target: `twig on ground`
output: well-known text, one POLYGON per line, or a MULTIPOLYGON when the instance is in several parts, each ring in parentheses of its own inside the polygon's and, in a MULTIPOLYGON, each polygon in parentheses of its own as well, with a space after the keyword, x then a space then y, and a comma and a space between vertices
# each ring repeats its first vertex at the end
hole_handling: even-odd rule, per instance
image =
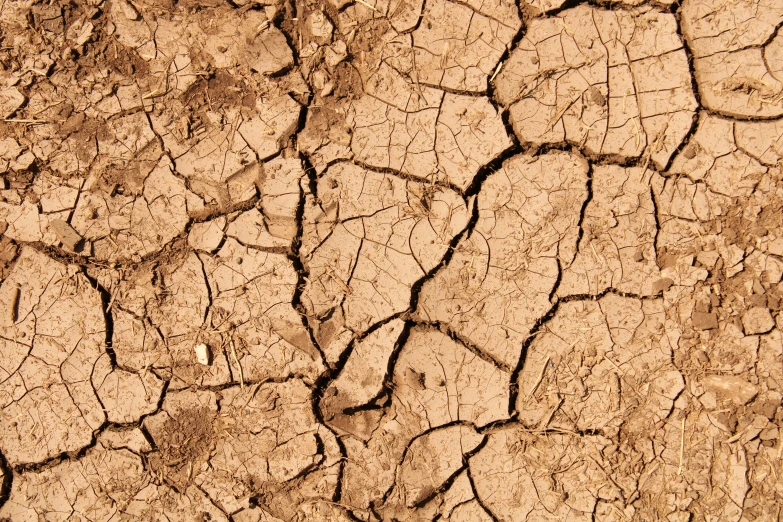
POLYGON ((237 355, 234 342, 232 339, 230 343, 231 352, 239 372, 241 390, 242 389, 243 391, 245 386, 244 381, 243 369, 237 355))

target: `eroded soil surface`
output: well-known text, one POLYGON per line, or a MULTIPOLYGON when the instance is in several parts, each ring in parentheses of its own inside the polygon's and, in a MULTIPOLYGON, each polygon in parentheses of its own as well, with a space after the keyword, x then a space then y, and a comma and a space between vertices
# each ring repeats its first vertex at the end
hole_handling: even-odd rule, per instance
POLYGON ((783 5, 779 0, 324 0, 85 0, 76 2, 3 0, 0 14, 0 521, 290 522, 295 521, 780 521, 783 500, 783 5))

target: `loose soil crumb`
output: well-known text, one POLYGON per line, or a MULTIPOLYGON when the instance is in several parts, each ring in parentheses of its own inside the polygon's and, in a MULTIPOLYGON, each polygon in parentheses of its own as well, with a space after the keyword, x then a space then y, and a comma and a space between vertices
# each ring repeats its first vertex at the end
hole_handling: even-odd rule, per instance
POLYGON ((317 521, 770 521, 779 519, 783 498, 783 36, 783 7, 777 0, 635 0, 580 2, 557 0, 233 0, 96 0, 66 3, 5 0, 0 12, 0 520, 284 522, 317 521))

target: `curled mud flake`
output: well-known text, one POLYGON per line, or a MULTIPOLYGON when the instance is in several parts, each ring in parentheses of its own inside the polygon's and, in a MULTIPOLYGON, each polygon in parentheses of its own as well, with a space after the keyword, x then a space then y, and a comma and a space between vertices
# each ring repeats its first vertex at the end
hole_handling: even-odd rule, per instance
MULTIPOLYGON (((28 247, 24 247, 11 272, 0 287, 0 295, 19 294, 13 315, 4 310, 0 341, 5 355, 0 372, 0 422, 8 428, 0 439, 0 448, 11 465, 37 463, 64 452, 77 451, 90 444, 93 433, 106 419, 90 381, 92 371, 103 350, 105 338, 105 322, 99 293, 78 269, 63 265, 28 247)), ((2 300, 5 306, 13 305, 13 301, 2 300)))
POLYGON ((718 318, 716 313, 712 312, 700 312, 694 311, 691 316, 692 325, 695 330, 710 330, 718 328, 718 318))
POLYGON ((609 442, 602 437, 560 433, 537 434, 521 427, 509 427, 490 434, 486 445, 468 461, 476 492, 482 505, 490 511, 494 520, 564 520, 587 521, 592 520, 597 500, 611 494, 611 487, 602 468, 603 453, 609 442), (554 476, 554 470, 559 470, 554 476))
POLYGON ((60 219, 50 220, 49 225, 54 232, 60 242, 66 250, 71 251, 81 250, 83 246, 83 238, 66 222, 60 219))
POLYGON ((638 295, 650 295, 656 293, 655 284, 661 278, 654 244, 657 231, 655 209, 648 181, 655 173, 638 168, 624 168, 616 166, 597 166, 593 169, 592 197, 585 210, 582 225, 583 233, 574 262, 564 268, 561 282, 558 288, 558 295, 563 296, 578 294, 598 294, 609 288, 638 295))
POLYGON ((752 117, 778 117, 783 115, 783 78, 780 73, 779 59, 782 38, 779 29, 783 16, 783 6, 773 0, 745 0, 737 2, 722 2, 715 0, 688 0, 683 3, 681 12, 682 30, 693 55, 695 79, 699 87, 702 102, 706 108, 731 116, 752 117))
POLYGON ((692 91, 686 54, 676 33, 676 22, 673 15, 644 9, 637 11, 608 11, 587 6, 579 6, 553 17, 532 20, 524 38, 510 56, 495 80, 497 97, 502 104, 510 108, 511 123, 521 141, 535 146, 565 142, 575 145, 592 155, 606 155, 626 159, 641 157, 661 169, 689 131, 697 104, 692 91))
POLYGON ((536 158, 524 155, 516 156, 505 162, 502 168, 487 178, 478 197, 479 217, 472 234, 461 241, 448 265, 424 284, 420 295, 417 316, 424 320, 445 322, 453 330, 508 367, 516 365, 523 342, 536 322, 551 306, 549 298, 558 277, 558 263, 563 265, 571 262, 575 251, 581 205, 587 197, 587 163, 573 154, 554 152, 536 158))
POLYGON ((430 432, 415 439, 408 447, 404 458, 399 468, 397 484, 386 501, 384 506, 378 509, 384 518, 405 520, 406 511, 410 512, 409 516, 421 515, 420 511, 412 508, 418 508, 432 497, 464 467, 466 455, 472 453, 484 441, 484 436, 477 433, 472 426, 451 426, 430 432))
POLYGON ((306 35, 303 39, 313 41, 318 45, 328 45, 331 41, 334 29, 334 26, 326 15, 321 11, 314 11, 308 15, 304 22, 303 31, 306 35))
POLYGON ((507 382, 511 374, 482 359, 459 343, 438 331, 419 328, 415 328, 411 333, 396 362, 394 371, 395 399, 400 406, 419 418, 421 428, 435 427, 457 421, 466 421, 482 426, 508 417, 507 407, 509 394, 507 382))
POLYGON ((210 339, 214 355, 216 351, 224 352, 230 359, 230 369, 234 382, 245 380, 254 381, 271 378, 284 378, 291 375, 300 375, 312 380, 323 370, 321 358, 302 322, 301 317, 291 304, 298 281, 298 276, 290 260, 283 254, 264 252, 243 246, 229 237, 214 257, 203 256, 204 268, 207 274, 211 295, 211 306, 204 333, 210 339))
POLYGON ((550 426, 579 431, 600 430, 608 436, 614 436, 620 427, 629 434, 641 434, 669 415, 673 401, 684 387, 683 378, 671 363, 672 349, 664 330, 665 315, 662 300, 637 300, 608 294, 598 301, 569 302, 561 304, 553 318, 531 344, 519 377, 519 392, 517 403, 520 418, 526 425, 539 429, 546 429, 550 426))
POLYGON ((228 197, 228 201, 233 205, 238 205, 245 204, 256 198, 260 185, 260 181, 263 177, 261 164, 254 163, 237 172, 229 177, 226 183, 228 197))
POLYGON ((111 450, 99 443, 77 460, 68 459, 41 470, 21 472, 14 477, 9 499, 0 510, 0 517, 9 520, 38 520, 42 518, 62 520, 83 518, 106 521, 122 515, 134 502, 134 497, 148 485, 152 479, 145 470, 141 458, 125 449, 111 450))

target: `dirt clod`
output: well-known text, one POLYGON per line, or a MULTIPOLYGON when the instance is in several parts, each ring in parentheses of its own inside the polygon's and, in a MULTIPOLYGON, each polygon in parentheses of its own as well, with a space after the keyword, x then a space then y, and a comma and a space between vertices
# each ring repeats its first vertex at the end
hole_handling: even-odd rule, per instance
POLYGON ((708 312, 694 312, 691 317, 693 328, 700 330, 709 330, 718 328, 718 321, 717 314, 708 312))
POLYGON ((746 335, 752 335, 768 333, 775 325, 775 321, 767 308, 755 307, 750 309, 743 315, 742 320, 743 325, 746 335))

